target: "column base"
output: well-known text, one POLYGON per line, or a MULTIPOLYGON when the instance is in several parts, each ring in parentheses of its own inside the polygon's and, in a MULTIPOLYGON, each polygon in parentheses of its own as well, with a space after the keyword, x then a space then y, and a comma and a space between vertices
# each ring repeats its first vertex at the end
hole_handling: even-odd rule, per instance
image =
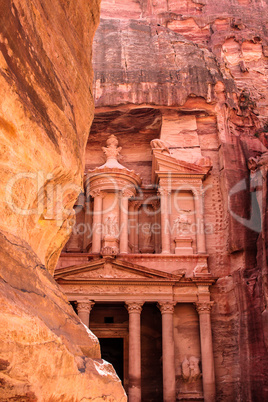
POLYGON ((101 252, 91 252, 91 254, 93 257, 94 258, 99 257, 100 253, 101 252))
POLYGON ((192 244, 193 241, 192 238, 188 237, 178 237, 174 239, 175 243, 175 254, 178 255, 193 255, 193 251, 192 244))
POLYGON ((194 393, 188 392, 190 393, 179 393, 177 396, 176 400, 178 401, 187 402, 185 401, 193 402, 204 401, 204 398, 202 394, 200 393, 194 393))
POLYGON ((135 387, 129 387, 128 392, 128 398, 129 402, 141 402, 141 388, 135 387))
POLYGON ((118 248, 119 241, 116 237, 108 235, 106 235, 103 240, 102 245, 101 255, 117 255, 119 252, 119 246, 118 248))

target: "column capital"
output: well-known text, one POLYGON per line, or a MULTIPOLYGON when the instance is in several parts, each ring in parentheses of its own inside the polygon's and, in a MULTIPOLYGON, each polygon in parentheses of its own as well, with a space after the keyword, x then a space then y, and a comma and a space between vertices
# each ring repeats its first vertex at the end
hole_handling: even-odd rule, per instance
POLYGON ((203 189, 202 182, 200 186, 193 187, 192 189, 191 189, 193 193, 194 196, 199 197, 203 196, 204 195, 203 193, 203 189))
POLYGON ((173 315, 175 304, 176 306, 177 302, 171 301, 165 301, 161 302, 162 301, 158 302, 157 306, 161 312, 161 314, 168 313, 172 313, 173 315))
POLYGON ((134 194, 132 193, 134 192, 129 189, 123 189, 121 193, 122 198, 126 198, 128 199, 132 197, 133 197, 134 194))
POLYGON ((154 201, 153 201, 148 205, 151 205, 154 211, 156 211, 160 209, 160 201, 159 199, 154 201))
POLYGON ((99 196, 103 198, 104 198, 104 193, 100 190, 92 190, 94 191, 90 191, 90 193, 89 193, 92 198, 99 197, 99 196))
POLYGON ((169 196, 171 194, 171 190, 168 189, 164 187, 159 187, 158 190, 158 195, 163 196, 169 196))
POLYGON ((197 311, 200 314, 207 313, 205 314, 210 313, 212 307, 214 303, 214 301, 208 301, 204 302, 198 302, 194 303, 197 311))
POLYGON ((143 304, 145 303, 143 302, 130 302, 126 301, 125 303, 125 307, 127 308, 129 314, 132 313, 137 313, 141 314, 143 304))
POLYGON ((90 313, 90 312, 92 309, 95 303, 95 302, 90 300, 88 301, 77 301, 76 304, 78 313, 79 312, 86 312, 90 313))
POLYGON ((136 200, 130 199, 130 206, 131 206, 135 209, 133 210, 137 210, 142 204, 142 201, 138 201, 136 200))

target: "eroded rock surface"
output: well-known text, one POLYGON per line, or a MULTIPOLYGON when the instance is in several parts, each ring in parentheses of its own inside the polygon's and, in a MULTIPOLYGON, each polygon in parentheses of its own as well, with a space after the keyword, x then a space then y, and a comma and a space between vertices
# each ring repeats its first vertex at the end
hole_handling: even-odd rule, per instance
POLYGON ((35 1, 0 0, 0 133, 1 137, 0 230, 1 257, 0 280, 1 315, 0 324, 1 351, 0 356, 0 400, 51 401, 64 401, 97 400, 121 401, 126 400, 123 388, 111 365, 101 360, 98 341, 81 323, 48 271, 53 272, 58 255, 70 232, 73 204, 81 189, 85 146, 93 115, 91 52, 92 39, 99 20, 99 1, 35 1))

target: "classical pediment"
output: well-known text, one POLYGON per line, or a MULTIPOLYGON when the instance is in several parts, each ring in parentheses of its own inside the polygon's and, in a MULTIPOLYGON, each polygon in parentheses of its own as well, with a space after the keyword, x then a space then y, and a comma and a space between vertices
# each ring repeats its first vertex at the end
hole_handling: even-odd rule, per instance
MULTIPOLYGON (((153 149, 153 168, 154 182, 158 173, 165 173, 171 174, 173 173, 177 175, 195 175, 193 176, 199 175, 203 179, 211 169, 211 164, 206 165, 186 162, 186 161, 179 160, 166 153, 159 149, 153 149)), ((206 161, 204 157, 204 164, 206 161)))
POLYGON ((63 268, 56 270, 54 276, 56 280, 75 281, 110 280, 118 280, 149 281, 179 281, 183 275, 176 275, 141 266, 117 259, 110 258, 106 258, 93 261, 82 265, 63 268))

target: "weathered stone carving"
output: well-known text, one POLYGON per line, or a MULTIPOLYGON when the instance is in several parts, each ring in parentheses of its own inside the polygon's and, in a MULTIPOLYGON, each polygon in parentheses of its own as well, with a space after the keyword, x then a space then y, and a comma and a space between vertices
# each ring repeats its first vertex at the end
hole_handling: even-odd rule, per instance
POLYGON ((72 230, 72 232, 71 236, 68 241, 66 245, 66 249, 70 252, 74 251, 75 252, 79 252, 81 249, 80 241, 81 239, 78 228, 75 225, 72 230))
POLYGON ((152 224, 148 222, 142 225, 142 230, 140 234, 141 238, 141 242, 142 246, 140 248, 140 252, 143 253, 151 253, 154 251, 154 247, 152 244, 153 237, 152 230, 152 224))
POLYGON ((194 356, 190 356, 189 359, 185 357, 182 363, 182 377, 185 382, 191 383, 197 380, 201 377, 201 373, 199 365, 200 359, 194 356))
POLYGON ((152 149, 161 149, 161 152, 168 152, 166 153, 170 154, 169 145, 167 142, 159 139, 153 139, 150 144, 152 149))
POLYGON ((256 157, 250 157, 248 161, 248 167, 250 171, 250 189, 252 192, 256 192, 256 197, 258 204, 261 216, 261 227, 263 224, 263 220, 265 212, 266 204, 264 197, 265 191, 267 191, 266 186, 267 188, 267 181, 268 159, 268 150, 261 155, 262 156, 256 157))
POLYGON ((108 256, 117 255, 119 251, 119 248, 116 246, 107 245, 103 246, 101 250, 101 254, 104 256, 108 256))
POLYGON ((248 161, 248 167, 251 172, 255 172, 259 169, 262 171, 267 171, 268 165, 268 151, 266 152, 265 152, 259 157, 250 157, 248 161))
POLYGON ((118 248, 119 242, 118 238, 119 234, 119 231, 118 218, 115 216, 110 215, 112 216, 108 216, 105 220, 104 227, 104 234, 102 247, 101 252, 102 255, 117 255, 119 251, 119 246, 118 248))
POLYGON ((198 276, 198 274, 204 274, 208 273, 208 267, 206 262, 199 262, 196 266, 193 271, 193 275, 196 276, 198 276))
POLYGON ((116 216, 108 216, 105 221, 105 237, 109 236, 117 238, 118 237, 119 229, 118 224, 118 220, 116 216))
POLYGON ((174 229, 175 235, 188 235, 190 231, 190 228, 191 222, 188 218, 186 213, 190 211, 188 210, 181 210, 178 215, 176 219, 174 220, 173 229, 174 229))
POLYGON ((115 159, 117 160, 119 155, 122 148, 123 147, 118 147, 118 140, 115 135, 112 134, 106 141, 107 147, 102 147, 102 149, 104 153, 106 156, 107 160, 110 159, 115 159))

